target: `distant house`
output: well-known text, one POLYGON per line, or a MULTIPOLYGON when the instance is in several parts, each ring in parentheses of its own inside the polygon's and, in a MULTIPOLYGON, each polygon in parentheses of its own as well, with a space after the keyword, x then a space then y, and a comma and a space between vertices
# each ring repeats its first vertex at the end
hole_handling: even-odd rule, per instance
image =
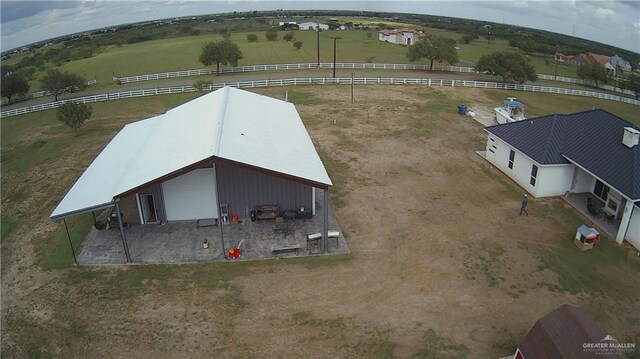
POLYGON ((283 27, 281 26, 288 25, 295 25, 298 23, 294 22, 279 22, 278 26, 283 27))
POLYGON ((555 61, 561 62, 565 62, 567 60, 568 56, 563 54, 559 52, 556 52, 554 56, 555 61))
POLYGON ((550 359, 579 358, 583 359, 600 358, 607 355, 594 351, 585 350, 585 344, 595 344, 602 343, 609 339, 601 328, 586 311, 576 306, 564 304, 535 322, 525 337, 519 344, 513 357, 515 359, 532 359, 541 358, 550 359))
POLYGON ((573 56, 567 56, 565 62, 568 64, 573 66, 590 65, 597 63, 601 65, 606 69, 613 72, 615 71, 615 67, 610 63, 610 58, 604 55, 591 53, 586 53, 573 56))
POLYGON ((318 28, 321 30, 329 30, 329 25, 321 23, 313 22, 306 22, 298 24, 300 30, 317 30, 318 28))
POLYGON ((382 41, 396 44, 407 45, 413 45, 417 40, 421 34, 419 31, 411 29, 394 29, 390 30, 383 30, 379 31, 379 40, 382 41))
POLYGON ((590 197, 602 211, 602 215, 610 218, 607 225, 613 227, 611 231, 617 242, 622 243, 625 239, 640 251, 640 128, 606 111, 598 109, 589 111, 565 115, 551 115, 487 127, 486 159, 534 196, 541 197, 565 195, 590 197))
POLYGON ((619 70, 626 71, 632 71, 632 68, 630 63, 617 55, 615 55, 610 58, 610 63, 614 69, 614 76, 619 70))

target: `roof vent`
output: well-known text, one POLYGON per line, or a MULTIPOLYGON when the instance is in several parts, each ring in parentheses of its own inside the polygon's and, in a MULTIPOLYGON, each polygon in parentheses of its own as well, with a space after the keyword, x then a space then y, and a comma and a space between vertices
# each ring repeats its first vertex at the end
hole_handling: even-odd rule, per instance
POLYGON ((639 144, 640 136, 640 131, 637 130, 631 127, 625 127, 622 142, 626 147, 632 148, 637 145, 639 144))

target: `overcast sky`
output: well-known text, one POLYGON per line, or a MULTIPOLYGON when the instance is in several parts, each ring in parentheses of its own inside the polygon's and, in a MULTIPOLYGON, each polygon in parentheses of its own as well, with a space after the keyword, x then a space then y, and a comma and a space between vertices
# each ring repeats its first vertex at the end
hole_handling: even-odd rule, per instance
POLYGON ((121 24, 157 19, 238 11, 285 9, 325 9, 383 11, 440 15, 476 19, 542 29, 575 36, 613 45, 640 53, 640 0, 625 1, 537 0, 472 1, 452 0, 447 1, 403 0, 371 1, 307 1, 303 0, 287 1, 214 1, 210 0, 194 1, 136 1, 95 0, 91 1, 66 1, 0 0, 1 36, 0 49, 4 51, 34 42, 72 33, 121 24))

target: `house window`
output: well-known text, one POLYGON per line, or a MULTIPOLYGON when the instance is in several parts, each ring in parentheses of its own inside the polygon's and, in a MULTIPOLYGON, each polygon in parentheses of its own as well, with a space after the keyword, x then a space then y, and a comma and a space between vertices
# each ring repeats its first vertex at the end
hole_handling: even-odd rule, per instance
POLYGON ((513 169, 513 164, 515 156, 515 152, 514 150, 510 150, 509 159, 509 161, 508 165, 509 169, 513 169))
POLYGON ((593 193, 601 199, 606 201, 609 190, 609 187, 597 179, 594 188, 593 193))
POLYGON ((530 180, 530 184, 533 186, 535 186, 538 172, 538 168, 536 165, 532 165, 531 176, 530 180))

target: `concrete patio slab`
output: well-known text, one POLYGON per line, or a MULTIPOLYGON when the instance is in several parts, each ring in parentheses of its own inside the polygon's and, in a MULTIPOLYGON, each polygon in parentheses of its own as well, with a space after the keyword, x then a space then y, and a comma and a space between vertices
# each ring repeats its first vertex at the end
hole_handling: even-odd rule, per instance
MULTIPOLYGON (((293 226, 293 235, 274 232, 274 220, 265 220, 253 222, 245 218, 236 223, 225 224, 219 226, 198 227, 196 221, 173 222, 162 225, 137 225, 125 230, 132 262, 136 264, 173 264, 223 261, 227 260, 223 255, 221 238, 223 238, 225 251, 237 246, 243 241, 241 247, 242 257, 237 260, 249 260, 316 255, 325 254, 320 245, 307 246, 307 234, 321 232, 323 227, 322 203, 316 202, 316 215, 311 219, 297 219, 290 222, 293 226), (301 248, 298 253, 283 253, 276 256, 272 252, 272 246, 289 246, 298 244, 301 248), (203 246, 205 240, 209 245, 208 249, 203 246)), ((126 264, 126 259, 119 229, 99 230, 92 228, 80 249, 77 259, 80 265, 93 265, 126 264)), ((329 239, 328 253, 333 254, 351 252, 332 210, 329 206, 329 231, 336 230, 340 232, 337 239, 329 239)))

